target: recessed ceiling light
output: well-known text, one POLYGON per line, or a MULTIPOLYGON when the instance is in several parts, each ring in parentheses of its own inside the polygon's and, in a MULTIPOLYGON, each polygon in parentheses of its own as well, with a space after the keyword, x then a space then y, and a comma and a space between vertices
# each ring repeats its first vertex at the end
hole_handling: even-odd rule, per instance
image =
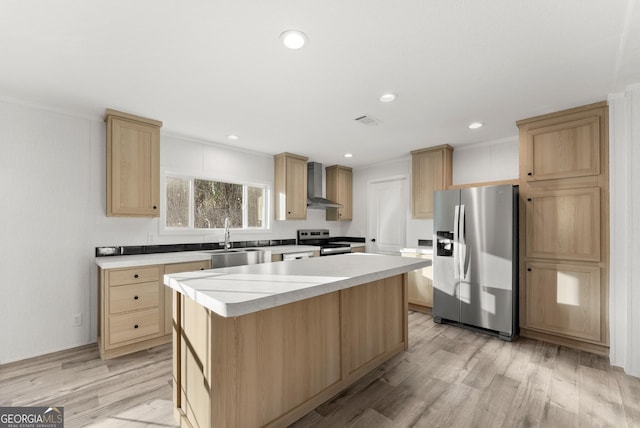
POLYGON ((379 97, 380 102, 386 103, 395 101, 398 97, 398 95, 394 93, 386 93, 379 97))
POLYGON ((239 138, 240 137, 234 134, 231 134, 227 135, 227 137, 229 140, 238 140, 239 138))
POLYGON ((484 124, 480 122, 474 122, 468 125, 469 130, 470 129, 476 129, 481 128, 484 124))
POLYGON ((348 158, 352 158, 353 155, 351 153, 347 153, 343 155, 345 156, 343 157, 348 158))
POLYGON ((290 49, 300 49, 305 45, 308 40, 307 36, 303 32, 296 30, 287 30, 280 35, 280 38, 285 46, 290 49))

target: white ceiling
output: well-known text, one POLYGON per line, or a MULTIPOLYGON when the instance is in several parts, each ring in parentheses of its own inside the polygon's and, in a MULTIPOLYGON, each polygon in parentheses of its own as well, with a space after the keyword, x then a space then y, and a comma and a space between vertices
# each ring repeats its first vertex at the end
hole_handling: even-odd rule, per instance
POLYGON ((0 98, 40 104, 79 114, 100 117, 108 107, 164 121, 163 131, 273 154, 287 150, 326 164, 364 165, 408 155, 409 150, 447 143, 456 146, 516 136, 515 120, 598 101, 640 80, 640 1, 632 0, 288 0, 253 1, 173 0, 1 0, 0 5, 0 98), (278 37, 286 29, 302 29, 310 39, 306 48, 294 51, 283 48, 278 37), (382 121, 379 126, 365 126, 353 120, 366 113, 382 121), (377 97, 389 90, 400 95, 397 102, 381 104, 377 97), (483 121, 487 126, 473 132, 466 128, 470 121, 483 121), (236 133, 241 139, 231 143, 225 135, 236 133), (344 152, 353 152, 353 159, 343 159, 344 152))

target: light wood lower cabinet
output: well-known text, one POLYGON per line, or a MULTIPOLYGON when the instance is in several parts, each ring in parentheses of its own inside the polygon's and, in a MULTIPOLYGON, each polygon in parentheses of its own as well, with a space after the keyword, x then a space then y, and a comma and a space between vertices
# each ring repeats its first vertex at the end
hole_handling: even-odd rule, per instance
POLYGON ((221 317, 174 291, 174 413, 181 426, 206 427, 237 427, 286 426, 303 416, 394 355, 407 349, 406 275, 400 275, 366 284, 242 316, 227 318, 221 317))
MULTIPOLYGON (((408 273, 408 301, 410 309, 422 312, 430 312, 433 305, 433 266, 428 267, 412 271, 408 273)), ((433 260, 432 255, 403 252, 402 257, 409 257, 433 260)))
POLYGON ((169 342, 172 338, 171 299, 170 289, 163 284, 163 274, 192 271, 210 268, 210 261, 204 261, 114 269, 99 269, 99 313, 98 342, 101 358, 106 359, 117 357, 169 342))
POLYGON ((533 262, 526 264, 527 270, 527 294, 526 298, 528 323, 528 328, 554 332, 568 337, 585 339, 598 342, 602 340, 601 297, 602 291, 600 281, 600 268, 587 265, 533 262))
POLYGON ((99 270, 99 321, 98 342, 101 358, 106 359, 131 353, 167 342, 168 339, 163 338, 164 330, 161 321, 163 310, 160 295, 163 269, 162 265, 130 268, 99 270))

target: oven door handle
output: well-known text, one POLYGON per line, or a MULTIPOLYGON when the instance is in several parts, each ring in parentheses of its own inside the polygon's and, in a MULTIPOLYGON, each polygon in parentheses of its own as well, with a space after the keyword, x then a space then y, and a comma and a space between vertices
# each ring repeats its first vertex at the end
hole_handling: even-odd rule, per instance
POLYGON ((351 251, 350 247, 339 247, 337 248, 322 248, 320 254, 323 255, 349 254, 351 251))

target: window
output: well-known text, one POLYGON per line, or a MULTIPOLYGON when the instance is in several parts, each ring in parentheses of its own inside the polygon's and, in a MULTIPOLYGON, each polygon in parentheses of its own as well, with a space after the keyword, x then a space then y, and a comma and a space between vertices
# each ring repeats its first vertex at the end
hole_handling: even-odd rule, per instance
POLYGON ((185 177, 166 175, 165 228, 173 230, 203 230, 220 228, 224 227, 224 219, 229 217, 230 227, 237 229, 267 229, 267 203, 268 187, 264 185, 225 182, 193 177, 185 177))

